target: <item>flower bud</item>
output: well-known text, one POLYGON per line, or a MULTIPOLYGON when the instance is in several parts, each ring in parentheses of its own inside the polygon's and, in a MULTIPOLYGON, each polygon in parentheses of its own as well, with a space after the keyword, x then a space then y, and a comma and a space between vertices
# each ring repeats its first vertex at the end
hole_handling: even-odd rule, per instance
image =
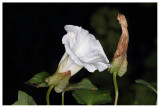
POLYGON ((127 27, 128 26, 125 16, 121 14, 118 14, 117 20, 118 18, 120 25, 121 23, 122 33, 120 39, 118 43, 117 49, 115 53, 111 64, 112 64, 112 66, 110 70, 110 73, 117 72, 117 73, 120 77, 124 75, 126 73, 127 69, 127 63, 128 65, 127 58, 127 52, 126 54, 128 46, 129 38, 127 27))

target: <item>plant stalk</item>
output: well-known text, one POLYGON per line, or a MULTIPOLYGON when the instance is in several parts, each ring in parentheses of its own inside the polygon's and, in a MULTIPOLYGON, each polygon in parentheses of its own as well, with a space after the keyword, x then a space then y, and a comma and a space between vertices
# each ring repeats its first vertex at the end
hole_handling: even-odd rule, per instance
POLYGON ((64 105, 64 92, 62 92, 62 105, 64 105))
POLYGON ((48 90, 46 96, 46 101, 47 105, 50 105, 49 97, 52 90, 54 86, 55 85, 51 85, 48 90))
POLYGON ((118 99, 118 91, 117 78, 116 80, 117 73, 115 71, 113 74, 113 79, 115 90, 115 98, 114 105, 117 105, 118 99))

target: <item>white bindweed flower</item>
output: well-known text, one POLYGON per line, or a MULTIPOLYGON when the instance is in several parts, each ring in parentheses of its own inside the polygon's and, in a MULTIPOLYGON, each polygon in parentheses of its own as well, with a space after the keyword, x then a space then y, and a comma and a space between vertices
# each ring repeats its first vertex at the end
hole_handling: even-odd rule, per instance
POLYGON ((105 54, 101 45, 99 41, 91 34, 86 30, 80 27, 71 25, 67 25, 64 27, 67 32, 67 34, 63 36, 62 41, 63 45, 64 44, 66 52, 64 54, 59 64, 58 71, 60 73, 66 72, 66 71, 70 70, 71 72, 71 76, 72 76, 78 72, 78 71, 84 67, 85 68, 90 72, 94 72, 96 70, 102 71, 110 67, 109 61, 105 54))

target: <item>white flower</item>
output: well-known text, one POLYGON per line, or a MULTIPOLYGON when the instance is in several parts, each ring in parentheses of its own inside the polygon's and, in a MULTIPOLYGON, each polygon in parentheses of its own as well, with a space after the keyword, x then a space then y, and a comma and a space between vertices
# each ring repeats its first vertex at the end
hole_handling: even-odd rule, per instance
POLYGON ((91 34, 86 30, 80 27, 71 25, 67 25, 64 27, 67 32, 67 34, 63 36, 62 41, 63 45, 64 44, 66 52, 64 54, 59 64, 58 72, 61 73, 65 72, 69 70, 71 71, 71 76, 72 76, 78 72, 78 71, 84 67, 85 68, 90 72, 93 72, 98 69, 100 71, 102 71, 110 67, 109 61, 105 54, 101 45, 99 41, 91 34))

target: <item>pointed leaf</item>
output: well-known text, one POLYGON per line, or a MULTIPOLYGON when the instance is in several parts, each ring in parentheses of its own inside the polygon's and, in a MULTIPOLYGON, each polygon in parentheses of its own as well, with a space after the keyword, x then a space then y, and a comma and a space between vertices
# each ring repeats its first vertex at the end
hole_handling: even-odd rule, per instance
POLYGON ((135 80, 136 83, 142 84, 154 91, 156 94, 157 92, 157 91, 152 85, 141 79, 135 80))
POLYGON ((18 100, 12 105, 37 105, 33 98, 29 95, 22 91, 18 91, 18 100))
POLYGON ((27 84, 38 88, 41 87, 48 87, 48 85, 45 81, 46 78, 50 76, 51 75, 47 72, 41 72, 35 75, 27 82, 25 83, 27 84))
POLYGON ((105 90, 94 90, 96 91, 90 90, 75 90, 72 94, 76 100, 79 104, 85 104, 89 105, 98 104, 105 104, 109 102, 111 102, 111 97, 109 92, 105 90))
POLYGON ((89 79, 85 78, 80 82, 75 84, 72 84, 68 85, 66 89, 65 90, 65 91, 69 91, 79 89, 84 89, 93 90, 97 90, 98 88, 94 85, 92 83, 89 79))

